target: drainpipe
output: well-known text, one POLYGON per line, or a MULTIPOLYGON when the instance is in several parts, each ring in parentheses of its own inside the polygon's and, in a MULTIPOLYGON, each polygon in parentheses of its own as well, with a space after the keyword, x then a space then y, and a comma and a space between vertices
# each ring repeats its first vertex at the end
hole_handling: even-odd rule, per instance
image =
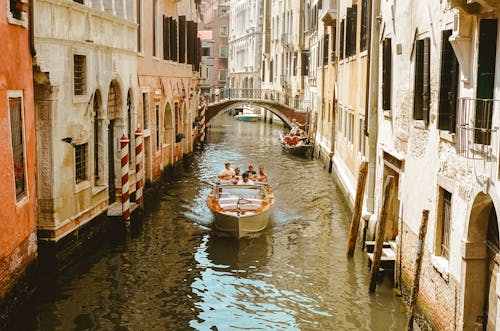
POLYGON ((34 40, 34 0, 30 0, 32 1, 29 1, 29 5, 28 12, 29 10, 28 16, 29 44, 32 57, 36 57, 36 52, 34 40))
POLYGON ((336 126, 336 114, 338 114, 338 96, 336 93, 338 89, 336 89, 338 78, 339 70, 338 66, 339 60, 340 36, 340 30, 338 25, 338 21, 340 9, 340 1, 336 1, 336 9, 335 32, 335 46, 336 51, 335 55, 334 70, 335 80, 334 78, 333 85, 334 103, 333 108, 334 112, 332 117, 331 138, 330 160, 329 169, 329 173, 331 173, 333 169, 333 159, 335 154, 336 134, 335 128, 336 126))
MULTIPOLYGON (((369 78, 366 83, 371 82, 369 85, 367 113, 368 117, 368 123, 366 129, 368 136, 369 147, 368 160, 368 188, 367 211, 373 214, 375 210, 375 197, 376 175, 377 149, 378 127, 378 100, 379 78, 379 40, 380 28, 379 24, 380 0, 371 0, 368 3, 371 8, 370 26, 369 37, 370 35, 369 60, 369 78)), ((365 126, 367 121, 365 116, 365 126)))

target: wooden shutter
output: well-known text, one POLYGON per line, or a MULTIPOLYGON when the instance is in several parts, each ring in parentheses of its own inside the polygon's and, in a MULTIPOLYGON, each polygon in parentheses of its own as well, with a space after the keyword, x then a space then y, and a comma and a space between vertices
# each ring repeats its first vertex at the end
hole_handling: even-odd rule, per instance
POLYGON ((361 28, 360 35, 360 51, 364 51, 367 50, 368 30, 368 15, 367 4, 367 0, 362 0, 361 9, 361 25, 360 30, 361 28))
MULTIPOLYGON (((201 39, 199 38, 197 38, 197 46, 198 44, 196 51, 197 51, 196 56, 195 71, 199 71, 200 69, 201 58, 202 50, 202 46, 201 39)), ((197 36, 197 33, 196 34, 197 36)))
POLYGON ((452 34, 452 30, 447 30, 442 32, 442 46, 441 61, 440 84, 439 102, 438 125, 438 129, 455 132, 456 120, 456 108, 458 88, 459 70, 459 64, 450 42, 449 43, 449 38, 452 34))
POLYGON ((344 51, 345 31, 345 19, 342 19, 340 27, 340 45, 339 56, 341 60, 344 59, 344 51))
POLYGON ((301 54, 301 76, 307 76, 309 71, 309 54, 305 52, 304 52, 302 53, 301 54))
POLYGON ((179 16, 179 62, 181 63, 185 63, 186 61, 186 17, 184 16, 179 16))
POLYGON ((350 38, 351 42, 350 51, 350 56, 355 55, 356 53, 357 37, 356 39, 357 25, 357 5, 353 5, 351 11, 351 23, 350 38))
POLYGON ((346 20, 345 31, 345 57, 349 57, 351 52, 351 31, 352 27, 351 24, 352 8, 347 8, 346 20))
POLYGON ((423 40, 417 40, 415 47, 415 68, 414 91, 414 119, 418 120, 422 120, 423 118, 422 108, 423 88, 423 40))
POLYGON ((173 61, 177 61, 178 59, 177 37, 177 22, 175 19, 171 18, 170 23, 170 59, 173 61))
POLYGON ((425 38, 423 41, 423 84, 422 103, 423 119, 426 124, 430 123, 429 122, 430 110, 430 54, 430 38, 425 38))
POLYGON ((391 100, 392 78, 392 49, 391 38, 386 38, 383 42, 383 60, 382 95, 382 106, 383 110, 391 110, 391 100))
POLYGON ((187 60, 189 64, 194 64, 194 62, 195 62, 193 58, 194 52, 194 42, 193 38, 194 24, 196 22, 190 21, 188 21, 187 24, 187 60))
POLYGON ((163 59, 166 60, 170 59, 170 33, 169 18, 167 18, 164 14, 163 19, 163 59))

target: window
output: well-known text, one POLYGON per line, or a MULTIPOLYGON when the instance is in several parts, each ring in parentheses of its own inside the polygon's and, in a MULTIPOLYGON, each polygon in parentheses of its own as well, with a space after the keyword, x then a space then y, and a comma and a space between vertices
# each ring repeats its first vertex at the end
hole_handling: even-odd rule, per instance
POLYGON ((203 47, 202 50, 202 56, 210 56, 210 47, 203 47))
POLYGON ((87 156, 88 144, 86 143, 84 144, 76 145, 75 148, 75 180, 77 184, 79 183, 87 180, 87 156))
POLYGON ((186 61, 186 16, 179 16, 178 36, 179 52, 179 60, 178 58, 179 63, 185 63, 186 61))
POLYGON ((74 95, 86 95, 86 56, 74 54, 74 59, 74 95))
POLYGON ((221 45, 219 51, 219 57, 222 58, 227 58, 228 56, 228 49, 226 45, 221 45))
POLYGON ((174 104, 175 120, 175 133, 174 131, 176 138, 178 134, 180 132, 179 128, 180 124, 180 120, 179 105, 176 101, 174 104))
POLYGON ((340 27, 340 52, 339 56, 341 60, 344 59, 344 42, 345 38, 344 34, 345 26, 345 19, 342 19, 340 27))
POLYGON ((345 56, 347 57, 355 55, 356 51, 356 40, 357 18, 357 5, 353 5, 351 8, 347 8, 346 36, 345 37, 345 56))
POLYGON ((143 126, 144 130, 149 129, 149 95, 147 92, 143 92, 142 95, 142 110, 143 126))
POLYGON ((28 6, 28 2, 24 0, 7 0, 8 8, 8 17, 9 23, 14 24, 21 25, 27 28, 28 20, 27 14, 28 6))
POLYGON ((170 25, 169 29, 170 33, 170 60, 174 61, 178 61, 178 29, 177 20, 173 19, 174 18, 169 18, 170 20, 170 25))
POLYGON ((138 26, 137 29, 137 52, 142 52, 142 0, 136 0, 136 22, 138 26))
POLYGON ((358 121, 359 125, 358 130, 358 151, 362 156, 366 156, 366 137, 364 133, 364 119, 359 119, 358 121))
POLYGON ((337 27, 335 24, 332 28, 332 46, 331 61, 334 62, 336 57, 336 37, 337 27))
POLYGON ((447 30, 442 32, 441 68, 440 83, 438 125, 438 129, 455 132, 456 124, 456 110, 459 75, 459 64, 457 58, 449 40, 453 30, 447 30))
POLYGON ((74 0, 72 1, 80 4, 84 4, 84 0, 74 0))
POLYGON ((13 155, 14 178, 16 193, 16 199, 18 200, 25 196, 26 176, 25 163, 24 134, 23 111, 23 105, 22 94, 18 94, 14 96, 13 92, 13 97, 9 96, 8 102, 9 104, 10 124, 11 128, 11 139, 13 155))
POLYGON ((386 38, 383 42, 383 56, 382 91, 382 104, 383 110, 391 110, 391 99, 392 77, 392 51, 391 38, 386 38))
POLYGON ((101 135, 99 131, 99 119, 101 104, 101 99, 100 92, 97 90, 94 94, 93 104, 94 118, 94 181, 96 186, 100 178, 99 169, 99 163, 100 165, 99 158, 100 158, 99 147, 101 135))
POLYGON ((220 69, 219 72, 219 81, 221 82, 225 82, 227 79, 227 70, 225 69, 220 69))
POLYGON ((163 59, 165 60, 169 60, 170 58, 170 51, 171 53, 170 46, 170 22, 171 18, 164 15, 163 18, 163 59))
POLYGON ((415 54, 415 68, 414 91, 414 109, 413 116, 415 120, 422 120, 428 124, 429 122, 430 98, 430 38, 424 38, 426 39, 416 41, 415 54))
POLYGON ((220 36, 227 36, 228 34, 228 27, 224 25, 225 26, 220 26, 220 36))
POLYGON ((437 225, 436 234, 436 243, 435 247, 436 255, 442 256, 447 259, 449 258, 450 227, 451 223, 451 208, 452 194, 443 188, 439 188, 439 209, 437 225))
POLYGON ((156 146, 156 150, 159 150, 160 148, 160 109, 160 105, 159 104, 155 104, 155 117, 156 121, 155 130, 156 146))
POLYGON ((361 21, 360 42, 360 51, 365 51, 367 50, 368 42, 368 23, 369 21, 368 16, 369 14, 367 8, 367 0, 362 0, 361 9, 361 21))
POLYGON ((327 65, 328 64, 329 48, 329 38, 330 40, 329 34, 325 34, 323 40, 323 65, 327 65))
POLYGON ((153 0, 153 8, 152 19, 153 31, 152 35, 153 39, 153 56, 158 57, 159 55, 159 49, 158 45, 159 41, 159 24, 158 19, 159 13, 158 8, 159 10, 158 0, 153 0))

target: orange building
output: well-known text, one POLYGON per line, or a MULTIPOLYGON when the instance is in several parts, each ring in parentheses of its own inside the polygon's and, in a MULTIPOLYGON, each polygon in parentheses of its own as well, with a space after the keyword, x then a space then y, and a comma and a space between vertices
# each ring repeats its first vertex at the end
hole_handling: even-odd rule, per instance
POLYGON ((0 43, 3 48, 0 54, 0 141, 0 181, 2 189, 0 191, 0 330, 7 321, 9 314, 15 308, 16 297, 24 296, 25 283, 20 280, 26 279, 30 267, 37 257, 36 223, 35 142, 35 120, 33 88, 32 57, 30 50, 30 33, 29 4, 24 1, 12 1, 0 0, 0 43))

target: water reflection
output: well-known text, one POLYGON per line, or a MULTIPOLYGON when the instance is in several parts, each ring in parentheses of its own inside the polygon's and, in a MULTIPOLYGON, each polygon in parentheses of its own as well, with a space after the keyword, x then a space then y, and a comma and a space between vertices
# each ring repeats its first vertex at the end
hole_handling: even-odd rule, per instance
POLYGON ((92 252, 68 270, 42 287, 32 312, 23 318, 20 329, 55 330, 359 330, 402 330, 406 318, 401 301, 393 296, 389 286, 378 287, 376 295, 368 295, 368 271, 366 257, 359 250, 353 259, 345 259, 345 247, 350 215, 340 193, 320 163, 283 154, 278 143, 280 127, 257 123, 238 122, 227 116, 222 116, 213 124, 208 137, 208 144, 198 152, 193 162, 179 169, 152 204, 152 209, 140 229, 126 240, 107 241, 100 249, 92 252), (226 160, 244 169, 249 163, 265 165, 277 199, 270 226, 256 237, 237 240, 211 230, 212 216, 204 203, 214 180, 226 160))

